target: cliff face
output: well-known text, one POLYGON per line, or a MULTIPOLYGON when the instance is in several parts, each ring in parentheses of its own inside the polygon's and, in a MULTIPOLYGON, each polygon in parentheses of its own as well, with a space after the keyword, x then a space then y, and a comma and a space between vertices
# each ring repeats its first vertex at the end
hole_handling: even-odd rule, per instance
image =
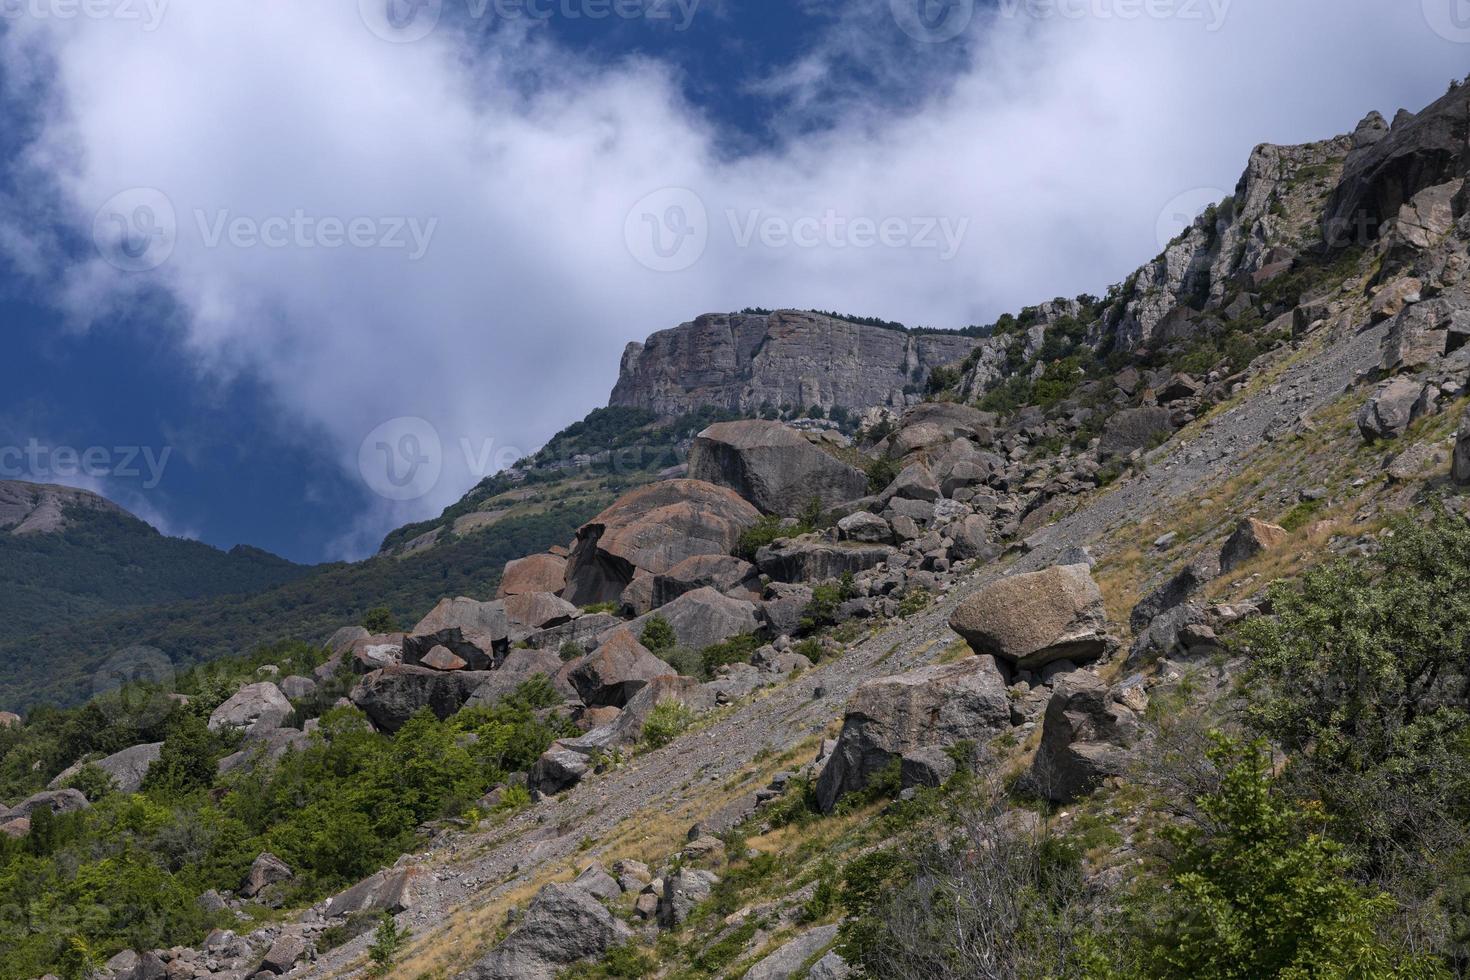
POLYGON ((964 360, 979 341, 956 335, 913 335, 802 312, 780 311, 769 315, 711 314, 654 335, 642 344, 630 344, 623 356, 619 380, 609 401, 612 407, 638 407, 672 417, 707 405, 742 412, 758 411, 762 405, 859 409, 878 405, 900 407, 919 398, 905 395, 904 387, 922 383, 933 369, 964 360))
POLYGON ((76 507, 131 517, 122 508, 91 492, 63 486, 36 484, 18 481, 0 481, 0 531, 19 536, 31 534, 48 534, 63 530, 66 525, 64 514, 66 507, 76 507))

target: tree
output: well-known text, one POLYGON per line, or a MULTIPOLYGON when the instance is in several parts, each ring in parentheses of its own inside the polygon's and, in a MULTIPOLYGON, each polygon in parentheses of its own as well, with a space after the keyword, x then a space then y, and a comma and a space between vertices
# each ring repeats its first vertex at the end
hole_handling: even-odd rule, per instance
POLYGON ((391 914, 385 912, 375 933, 373 941, 369 948, 369 955, 373 963, 373 973, 379 976, 386 975, 409 935, 408 931, 399 927, 391 914))
POLYGON ((1265 742, 1247 744, 1217 734, 1208 755, 1223 774, 1218 790, 1199 801, 1200 823, 1166 829, 1165 836, 1175 846, 1168 873, 1170 887, 1164 924, 1149 935, 1138 966, 1128 972, 1172 980, 1264 980, 1268 978, 1430 978, 1445 975, 1435 964, 1380 941, 1377 930, 1395 909, 1391 898, 1363 889, 1349 878, 1350 859, 1324 834, 1325 818, 1318 806, 1298 806, 1281 794, 1271 778, 1271 755, 1265 742))
POLYGON ((391 610, 385 607, 377 607, 368 611, 364 617, 362 623, 363 628, 373 635, 380 635, 392 633, 397 630, 396 620, 391 610))
POLYGON ((192 713, 178 712, 172 718, 169 731, 163 743, 158 760, 151 765, 143 784, 145 791, 175 796, 210 787, 216 776, 216 741, 205 720, 192 713))

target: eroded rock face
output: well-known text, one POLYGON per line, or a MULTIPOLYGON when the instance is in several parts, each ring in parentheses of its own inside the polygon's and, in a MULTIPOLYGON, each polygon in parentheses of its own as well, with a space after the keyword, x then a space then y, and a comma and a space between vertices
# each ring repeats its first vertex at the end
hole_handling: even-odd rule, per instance
POLYGON ((1388 382, 1375 391, 1364 406, 1357 419, 1359 430, 1366 440, 1389 440, 1401 437, 1422 412, 1420 402, 1424 387, 1422 383, 1406 377, 1399 377, 1388 382))
POLYGON ((887 562, 896 551, 887 545, 851 543, 834 543, 811 535, 798 538, 779 540, 759 550, 756 563, 761 572, 776 581, 789 583, 820 582, 841 577, 846 572, 857 574, 887 562))
POLYGON ((94 493, 68 487, 16 481, 0 481, 0 530, 18 536, 56 533, 66 528, 65 511, 75 508, 124 516, 131 516, 119 506, 94 493))
POLYGON ((419 869, 406 868, 380 871, 329 900, 326 913, 330 917, 345 916, 364 911, 380 911, 396 915, 413 907, 417 900, 417 891, 422 873, 419 869))
POLYGON ((578 607, 618 600, 639 571, 654 575, 666 573, 688 558, 698 555, 727 555, 732 552, 742 532, 756 523, 761 513, 730 489, 696 480, 668 480, 631 491, 580 530, 568 568, 565 598, 578 607))
POLYGON ((1168 438, 1173 432, 1172 413, 1166 408, 1142 407, 1118 412, 1109 419, 1105 426, 1098 450, 1102 458, 1125 457, 1136 451, 1145 450, 1168 438))
POLYGON ((517 928, 495 949, 462 975, 467 980, 554 980, 567 966, 600 956, 613 947, 629 941, 633 936, 632 930, 618 919, 587 890, 571 884, 549 884, 537 894, 517 928))
POLYGON ((754 415, 764 404, 860 408, 875 406, 903 407, 909 399, 903 390, 936 368, 963 361, 978 344, 978 339, 943 335, 910 335, 803 312, 781 311, 768 315, 710 314, 673 329, 654 334, 644 344, 631 344, 624 353, 619 378, 609 405, 644 408, 664 416, 677 416, 708 405, 754 415))
POLYGON ((1042 741, 1028 778, 1034 789, 1055 803, 1071 802, 1094 791, 1106 777, 1123 774, 1128 758, 1128 750, 1138 736, 1139 726, 1136 714, 1113 697, 1106 685, 1094 675, 1085 671, 1076 671, 1060 678, 1055 682, 1044 720, 1042 741))
POLYGON ((686 560, 663 574, 652 577, 652 608, 657 609, 688 593, 704 588, 711 588, 723 594, 740 594, 749 599, 759 598, 760 589, 759 573, 754 566, 740 558, 724 555, 699 555, 686 560))
POLYGON ((1043 571, 1004 578, 986 587, 958 607, 950 618, 950 627, 970 644, 975 653, 989 654, 1025 670, 1037 670, 1054 661, 1066 659, 1081 664, 1098 658, 1108 649, 1103 598, 1086 565, 1054 566, 1043 571))
POLYGON ((867 475, 824 452, 796 431, 778 422, 756 420, 721 423, 708 427, 695 439, 690 456, 690 477, 732 489, 764 513, 788 517, 798 516, 814 499, 824 508, 862 496, 867 490, 867 475))
POLYGON ((755 604, 750 601, 728 597, 712 588, 705 587, 686 593, 647 616, 631 622, 627 628, 639 636, 653 615, 662 616, 672 626, 680 647, 697 651, 736 636, 757 632, 760 625, 755 604))
POLYGON ((508 652, 512 628, 504 601, 481 602, 465 597, 443 599, 405 638, 402 645, 402 660, 405 665, 416 665, 436 647, 443 647, 464 661, 470 670, 479 671, 489 670, 508 652))
MULTIPOLYGON (((117 791, 124 794, 135 793, 140 789, 150 767, 161 756, 162 742, 131 747, 100 760, 91 763, 112 778, 117 791)), ((82 769, 83 765, 79 762, 64 771, 48 784, 49 789, 59 789, 82 769)))
POLYGON ((1130 613, 1130 626, 1135 634, 1141 634, 1158 617, 1183 604, 1219 575, 1220 567, 1217 561, 1204 557, 1190 562, 1172 577, 1142 599, 1130 613))
POLYGON ((496 598, 539 592, 560 593, 565 585, 567 560, 563 557, 547 553, 514 560, 506 564, 496 598))
POLYGON ((992 657, 982 655, 946 665, 932 665, 904 674, 863 683, 849 704, 837 746, 819 780, 817 790, 819 804, 824 812, 831 812, 844 795, 865 788, 872 779, 895 762, 912 762, 910 772, 931 770, 934 764, 927 756, 966 741, 982 743, 1011 724, 1005 675, 992 657))

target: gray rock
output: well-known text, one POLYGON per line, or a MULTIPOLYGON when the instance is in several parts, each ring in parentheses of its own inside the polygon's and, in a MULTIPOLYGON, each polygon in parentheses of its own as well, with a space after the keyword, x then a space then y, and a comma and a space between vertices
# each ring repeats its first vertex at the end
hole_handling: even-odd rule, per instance
POLYGON ((1422 383, 1406 377, 1399 377, 1388 382, 1375 391, 1358 415, 1357 424, 1364 439, 1369 441, 1398 439, 1408 428, 1419 416, 1419 406, 1424 387, 1422 383))
POLYGON ((594 707, 624 707, 649 681, 661 676, 676 675, 677 671, 644 648, 630 629, 617 629, 595 651, 565 666, 563 675, 587 705, 594 707))
POLYGON ((719 882, 718 876, 706 870, 683 869, 666 877, 663 882, 663 891, 658 910, 659 925, 667 929, 674 929, 682 925, 697 906, 709 897, 714 885, 719 882))
POLYGON ((599 864, 594 863, 587 866, 573 882, 574 886, 581 888, 600 900, 609 901, 617 899, 622 893, 622 889, 617 880, 599 864))
POLYGON ((849 571, 855 575, 885 563, 896 552, 889 546, 830 542, 812 535, 777 541, 759 550, 756 563, 761 572, 782 583, 821 582, 839 578, 849 571))
POLYGON ((788 517, 798 516, 814 499, 824 508, 862 496, 867 490, 867 475, 815 446, 801 434, 779 422, 753 420, 713 424, 696 437, 690 453, 690 477, 732 489, 763 512, 788 517))
POLYGON ((536 593, 560 593, 565 585, 567 560, 559 555, 543 553, 511 561, 505 564, 496 598, 503 598, 513 595, 536 593))
POLYGON ((395 733, 419 710, 429 708, 437 718, 443 720, 458 712, 491 675, 486 672, 466 670, 443 672, 420 666, 393 666, 368 674, 350 693, 350 700, 365 713, 379 729, 395 733))
POLYGON ((1106 423, 1098 448, 1099 455, 1104 459, 1129 455, 1135 451, 1144 450, 1172 435, 1174 428, 1171 410, 1154 407, 1141 407, 1116 413, 1106 423))
MULTIPOLYGON (((161 754, 162 742, 130 747, 98 761, 90 763, 112 778, 116 791, 125 794, 138 792, 152 764, 157 761, 161 754)), ((65 770, 48 784, 48 789, 59 789, 82 769, 84 763, 77 763, 65 770)))
POLYGON ((1068 659, 1081 664, 1101 657, 1109 645, 1102 596, 1086 565, 1053 566, 1038 572, 1012 576, 993 582, 956 608, 950 619, 950 627, 967 641, 976 653, 991 654, 1022 669, 1036 670, 1055 660, 1068 659))
POLYGON ((745 980, 788 980, 810 960, 835 942, 839 926, 829 925, 813 929, 795 938, 758 962, 745 973, 745 980))
POLYGON ((282 726, 295 712, 289 701, 274 683, 262 682, 245 686, 217 708, 209 717, 208 728, 212 731, 227 729, 243 732, 249 737, 259 737, 282 726))
POLYGON ((809 586, 777 582, 768 587, 764 601, 760 605, 760 616, 766 628, 768 635, 777 637, 794 635, 799 629, 807 609, 813 598, 813 591, 809 586))
POLYGON ((273 885, 294 879, 294 873, 281 859, 267 852, 259 855, 252 864, 245 880, 238 892, 243 898, 254 898, 273 885))
POLYGON ((282 974, 288 972, 307 955, 307 945, 300 936, 283 935, 274 942, 266 954, 261 964, 261 969, 273 974, 282 974))
POLYGON ((355 642, 367 638, 371 635, 368 630, 361 626, 346 626, 335 631, 325 644, 325 648, 332 654, 341 654, 350 649, 355 642))
POLYGON ((1257 556, 1282 544, 1289 536, 1289 532, 1279 526, 1251 518, 1247 518, 1241 521, 1222 549, 1220 563, 1221 574, 1227 574, 1257 556))
POLYGON ((491 952, 462 975, 467 980, 554 980, 567 966, 603 955, 610 949, 631 939, 634 933, 587 891, 574 885, 550 884, 541 889, 514 931, 491 952))
POLYGON ((538 674, 548 677, 562 694, 570 699, 578 696, 574 687, 561 675, 564 665, 559 655, 550 649, 517 649, 511 651, 499 669, 483 675, 484 679, 465 703, 465 707, 490 707, 512 694, 523 684, 538 674))
POLYGON ((807 975, 807 980, 849 980, 852 974, 852 970, 842 956, 835 950, 824 955, 809 971, 807 975))
POLYGON ((48 809, 55 814, 69 813, 87 809, 90 805, 84 794, 75 789, 62 789, 34 794, 10 810, 0 812, 0 824, 30 816, 41 809, 48 809))
POLYGON ((945 532, 951 540, 950 554, 954 560, 959 561, 973 559, 981 561, 990 561, 1000 554, 1001 548, 991 540, 992 529, 990 521, 981 515, 971 514, 950 525, 945 532))
POLYGON ((736 636, 756 632, 760 626, 754 602, 729 597, 708 586, 685 593, 652 613, 634 620, 616 632, 630 632, 639 637, 653 616, 661 616, 671 625, 681 647, 698 650, 736 636))
POLYGON ((1107 687, 1094 674, 1078 671, 1058 679, 1046 710, 1041 744, 1027 778, 1033 789, 1055 803, 1069 803, 1092 792, 1106 777, 1123 774, 1128 758, 1128 750, 1140 731, 1135 714, 1112 697, 1107 687))
POLYGON ((280 690, 288 699, 294 701, 303 700, 311 697, 316 693, 318 686, 316 682, 309 678, 301 676, 288 676, 279 683, 280 690))
POLYGON ((563 792, 577 785, 592 767, 588 757, 584 754, 554 745, 537 760, 528 776, 528 784, 533 790, 548 796, 563 792))
POLYGON ((514 633, 505 600, 482 602, 464 597, 443 599, 402 641, 402 664, 415 667, 434 649, 441 646, 464 661, 471 671, 489 671, 508 652, 514 633))
POLYGON ((1470 409, 1467 409, 1460 423, 1454 452, 1452 476, 1455 482, 1462 485, 1470 485, 1470 409))
POLYGON ((238 751, 221 759, 217 767, 219 775, 224 776, 241 769, 252 770, 261 765, 272 766, 279 762, 289 751, 302 751, 310 745, 310 739, 303 731, 288 728, 274 730, 261 737, 249 741, 238 751))
POLYGON ((666 573, 652 577, 652 609, 660 608, 686 594, 702 588, 711 588, 720 593, 728 595, 735 594, 748 599, 758 598, 760 591, 759 573, 753 565, 737 557, 722 555, 701 555, 685 560, 666 573))
POLYGON ((367 911, 386 912, 395 916, 416 906, 421 888, 421 870, 409 868, 394 868, 378 872, 327 901, 326 916, 336 918, 367 911))
POLYGON ((870 512, 861 511, 843 518, 838 522, 837 527, 842 540, 860 543, 877 544, 891 544, 893 540, 893 530, 890 524, 882 518, 870 512))
POLYGON ((1136 635, 1142 633, 1156 618, 1182 604, 1219 575, 1219 565, 1217 559, 1201 558, 1190 563, 1139 602, 1130 613, 1130 627, 1136 635))
POLYGON ((940 485, 926 465, 919 463, 913 463, 903 469, 895 479, 880 495, 880 500, 886 504, 896 499, 933 503, 941 497, 940 485))
MULTIPOLYGON (((991 656, 969 658, 948 665, 931 665, 908 673, 863 683, 849 703, 837 747, 822 772, 816 792, 822 812, 831 812, 844 795, 865 788, 874 777, 895 762, 926 749, 944 749, 966 740, 982 742, 1009 725, 1010 711, 1004 674, 991 656)), ((921 770, 922 757, 913 764, 914 772, 921 770)))

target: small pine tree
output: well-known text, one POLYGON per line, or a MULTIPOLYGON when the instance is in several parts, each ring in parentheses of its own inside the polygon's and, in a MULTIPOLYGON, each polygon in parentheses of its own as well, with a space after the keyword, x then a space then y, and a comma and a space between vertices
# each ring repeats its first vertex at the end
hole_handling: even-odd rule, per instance
POLYGON ((660 615, 654 615, 645 626, 641 639, 641 644, 651 652, 658 653, 673 648, 677 642, 677 637, 672 626, 667 619, 660 615))
POLYGON ((370 633, 374 635, 381 635, 395 632, 397 628, 396 620, 391 610, 386 607, 378 607, 368 611, 362 622, 362 626, 370 633))
POLYGON ((391 914, 385 912, 375 933, 373 942, 369 949, 369 956, 373 963, 373 974, 380 976, 386 975, 403 946, 409 935, 408 931, 399 927, 391 914))

